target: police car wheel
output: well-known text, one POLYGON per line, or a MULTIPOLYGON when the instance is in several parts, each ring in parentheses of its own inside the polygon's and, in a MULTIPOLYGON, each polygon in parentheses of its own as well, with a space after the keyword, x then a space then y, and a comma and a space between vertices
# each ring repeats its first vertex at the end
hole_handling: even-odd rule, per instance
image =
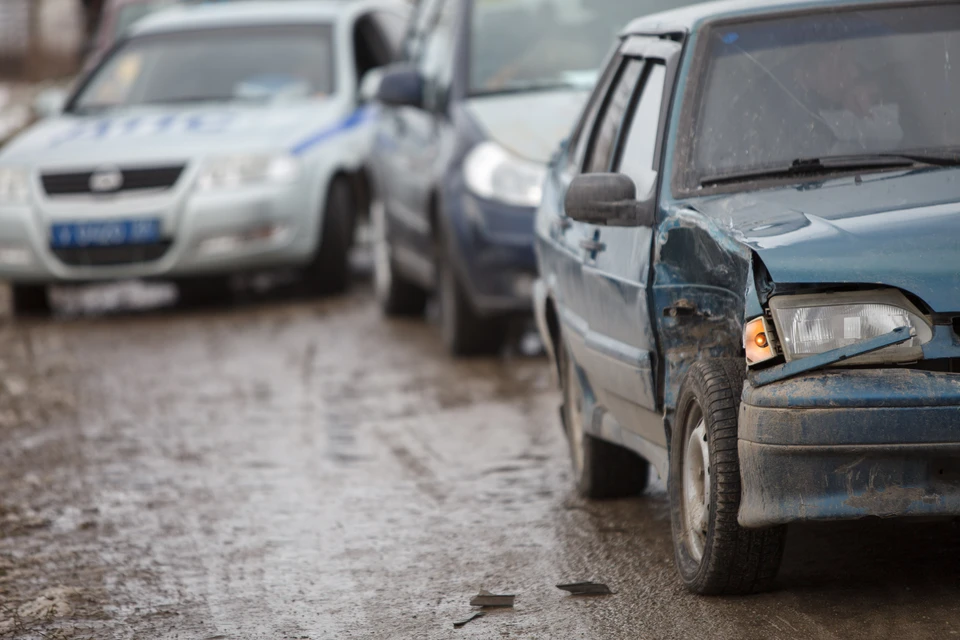
POLYGON ((596 499, 622 498, 640 494, 646 489, 649 478, 649 463, 634 452, 586 433, 584 427, 583 404, 583 389, 573 361, 565 344, 561 344, 559 356, 563 397, 562 416, 570 450, 576 490, 582 497, 596 499))
POLYGON ((469 356, 492 355, 499 353, 506 339, 507 324, 504 318, 484 318, 475 311, 445 248, 438 250, 437 271, 437 290, 441 333, 444 344, 451 355, 459 357, 469 356))
POLYGON ((681 579, 690 591, 706 595, 754 593, 768 589, 776 576, 782 555, 786 527, 781 526, 764 529, 744 529, 737 521, 741 492, 738 446, 738 414, 745 373, 745 364, 740 358, 696 362, 690 368, 679 391, 675 423, 671 433, 668 487, 676 562, 681 579))
POLYGON ((427 301, 427 292, 405 278, 395 270, 392 259, 385 208, 382 200, 376 198, 370 206, 373 251, 375 292, 382 311, 387 316, 419 315, 424 313, 427 301))
POLYGON ((43 285, 15 285, 11 285, 11 305, 13 314, 19 316, 32 315, 36 316, 50 314, 51 308, 47 287, 43 285))
POLYGON ((337 177, 330 184, 324 208, 321 239, 314 258, 304 270, 303 275, 309 288, 317 293, 326 294, 340 293, 346 290, 349 280, 349 255, 356 212, 355 200, 352 188, 345 178, 337 177))
POLYGON ((202 307, 226 304, 231 301, 233 294, 231 279, 226 276, 209 276, 178 280, 175 283, 177 287, 179 305, 186 307, 202 307))

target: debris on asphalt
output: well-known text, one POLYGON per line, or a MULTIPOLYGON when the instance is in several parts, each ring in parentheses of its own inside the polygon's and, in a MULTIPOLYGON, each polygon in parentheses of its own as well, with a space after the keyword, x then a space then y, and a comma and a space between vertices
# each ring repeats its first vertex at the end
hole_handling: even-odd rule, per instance
POLYGON ((453 628, 457 629, 461 628, 470 622, 485 615, 482 611, 477 611, 472 614, 468 617, 462 620, 453 623, 453 628))
POLYGON ((513 607, 514 603, 515 595, 496 595, 485 590, 481 590, 478 595, 471 599, 470 606, 491 607, 513 607))
POLYGON ((587 581, 567 584, 560 584, 556 585, 559 589, 567 591, 572 595, 610 595, 613 593, 606 584, 587 581))

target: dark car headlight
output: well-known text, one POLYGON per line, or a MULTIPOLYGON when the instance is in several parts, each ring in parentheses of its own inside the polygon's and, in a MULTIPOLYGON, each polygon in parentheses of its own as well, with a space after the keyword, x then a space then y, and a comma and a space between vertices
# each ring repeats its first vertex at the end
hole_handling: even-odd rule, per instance
POLYGON ((889 333, 898 327, 909 326, 915 329, 915 336, 908 341, 845 361, 846 364, 894 363, 916 361, 923 357, 921 346, 933 337, 932 324, 900 291, 889 289, 873 291, 775 296, 769 302, 783 355, 790 361, 839 348, 889 333))
POLYGON ((535 207, 539 205, 542 197, 542 185, 546 175, 546 166, 516 156, 494 142, 488 141, 479 144, 470 151, 464 161, 463 169, 466 186, 476 195, 488 199, 519 207, 535 207))

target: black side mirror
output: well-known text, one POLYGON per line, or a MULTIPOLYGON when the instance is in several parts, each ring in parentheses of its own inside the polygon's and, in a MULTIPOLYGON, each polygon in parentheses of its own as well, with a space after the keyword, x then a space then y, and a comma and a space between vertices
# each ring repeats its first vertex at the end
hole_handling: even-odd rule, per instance
POLYGON ((656 219, 655 200, 636 201, 636 186, 632 179, 623 174, 607 173, 589 173, 575 177, 568 188, 565 198, 565 209, 568 216, 575 220, 591 224, 614 226, 654 226, 656 219))
POLYGON ((406 106, 418 108, 422 108, 423 102, 424 84, 422 76, 412 65, 404 64, 395 64, 384 69, 376 94, 377 101, 390 106, 406 106))

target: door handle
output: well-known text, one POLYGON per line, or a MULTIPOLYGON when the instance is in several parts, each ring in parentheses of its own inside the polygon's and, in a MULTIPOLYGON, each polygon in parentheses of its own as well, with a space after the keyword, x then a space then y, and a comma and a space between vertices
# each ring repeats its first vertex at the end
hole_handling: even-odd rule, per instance
POLYGON ((586 251, 593 253, 600 252, 604 251, 606 248, 606 244, 597 240, 589 239, 584 239, 579 242, 579 246, 586 251))

